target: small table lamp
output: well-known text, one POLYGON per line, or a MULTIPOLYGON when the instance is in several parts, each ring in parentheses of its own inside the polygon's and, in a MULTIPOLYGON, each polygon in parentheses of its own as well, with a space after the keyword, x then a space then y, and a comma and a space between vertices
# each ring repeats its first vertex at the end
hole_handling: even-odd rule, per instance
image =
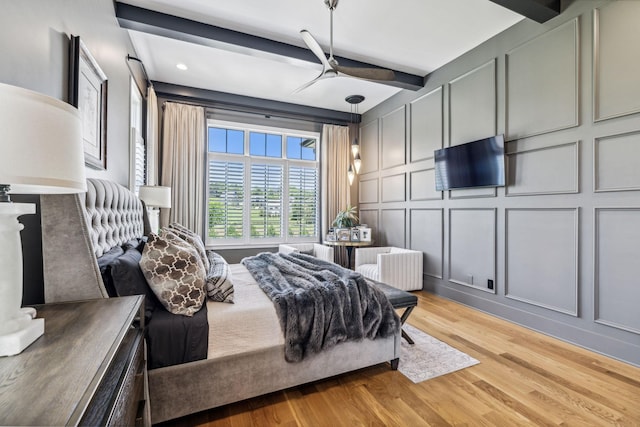
POLYGON ((21 308, 23 289, 23 269, 20 231, 23 227, 16 218, 22 215, 35 213, 35 203, 11 203, 9 193, 32 194, 78 193, 86 191, 86 186, 81 122, 78 110, 62 101, 18 87, 0 83, 0 356, 11 356, 21 352, 44 333, 44 319, 35 319, 36 311, 31 308, 21 308))
POLYGON ((139 190, 139 198, 144 201, 148 209, 148 213, 151 230, 156 233, 159 231, 159 208, 171 208, 171 187, 163 186, 141 186, 139 190))

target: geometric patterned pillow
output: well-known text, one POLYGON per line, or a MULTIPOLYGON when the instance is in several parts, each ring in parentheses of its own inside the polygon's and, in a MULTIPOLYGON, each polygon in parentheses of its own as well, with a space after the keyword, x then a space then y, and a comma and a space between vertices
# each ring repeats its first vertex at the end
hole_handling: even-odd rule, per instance
POLYGON ((175 235, 169 234, 161 237, 151 232, 144 248, 140 262, 140 267, 149 285, 164 307, 171 313, 191 316, 201 309, 206 297, 205 284, 206 272, 197 252, 192 246, 175 235))
POLYGON ((206 288, 207 294, 211 300, 218 302, 234 303, 234 290, 229 266, 226 260, 220 255, 212 251, 208 252, 211 267, 206 279, 206 288))
MULTIPOLYGON (((173 232, 181 238, 191 244, 198 252, 205 267, 206 271, 208 271, 210 267, 208 259, 206 254, 206 250, 203 242, 200 236, 178 223, 171 223, 168 228, 173 232)), ((167 229, 163 229, 162 231, 167 229)))

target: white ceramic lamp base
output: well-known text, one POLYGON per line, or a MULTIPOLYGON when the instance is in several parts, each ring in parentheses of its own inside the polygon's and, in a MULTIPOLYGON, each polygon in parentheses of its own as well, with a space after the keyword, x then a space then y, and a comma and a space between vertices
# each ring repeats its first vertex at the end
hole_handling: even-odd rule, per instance
POLYGON ((159 217, 160 211, 158 208, 152 207, 148 207, 147 210, 148 217, 151 231, 155 233, 159 233, 160 227, 159 223, 160 221, 159 217))
POLYGON ((21 215, 35 213, 35 205, 20 203, 0 203, 0 356, 10 356, 20 353, 44 333, 44 319, 35 319, 35 310, 31 308, 21 308, 23 289, 23 276, 22 251, 20 239, 20 231, 24 226, 18 222, 17 217, 21 215))

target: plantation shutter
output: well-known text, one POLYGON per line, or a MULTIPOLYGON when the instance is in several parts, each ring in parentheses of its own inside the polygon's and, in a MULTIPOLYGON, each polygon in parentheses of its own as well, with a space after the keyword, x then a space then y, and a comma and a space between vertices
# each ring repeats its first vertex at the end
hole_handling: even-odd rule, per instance
POLYGON ((283 178, 283 169, 282 165, 270 164, 251 164, 251 199, 250 232, 252 238, 282 237, 283 178))
POLYGON ((288 230, 289 236, 296 237, 304 237, 317 236, 318 222, 318 170, 315 168, 292 166, 289 169, 289 213, 288 230))
POLYGON ((141 135, 134 129, 132 129, 133 136, 135 145, 134 146, 135 153, 134 158, 134 190, 137 195, 140 187, 146 184, 146 151, 145 142, 141 135))
POLYGON ((240 162, 213 161, 209 161, 208 233, 210 237, 221 238, 243 238, 244 192, 245 179, 244 174, 244 164, 240 162))

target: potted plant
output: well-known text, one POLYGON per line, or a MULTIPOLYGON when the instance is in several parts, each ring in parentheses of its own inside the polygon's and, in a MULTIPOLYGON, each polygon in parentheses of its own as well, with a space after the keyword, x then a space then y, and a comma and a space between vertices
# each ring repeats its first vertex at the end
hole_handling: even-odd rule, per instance
POLYGON ((355 206, 347 206, 347 208, 339 212, 331 225, 336 228, 350 228, 356 226, 358 223, 359 219, 357 215, 357 210, 355 206))

